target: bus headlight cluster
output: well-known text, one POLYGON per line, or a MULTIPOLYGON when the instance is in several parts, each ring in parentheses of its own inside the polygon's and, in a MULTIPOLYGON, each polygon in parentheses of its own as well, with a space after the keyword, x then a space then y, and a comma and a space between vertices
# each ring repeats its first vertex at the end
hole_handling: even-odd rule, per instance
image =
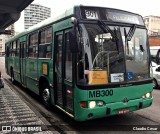
POLYGON ((145 94, 146 98, 149 98, 151 96, 151 92, 150 94, 149 92, 145 94))
POLYGON ((104 102, 102 101, 90 101, 89 104, 89 108, 94 108, 96 105, 100 107, 104 105, 104 102))
POLYGON ((105 102, 100 100, 99 101, 95 101, 91 100, 93 101, 82 101, 80 102, 80 106, 83 108, 91 108, 92 109, 96 107, 97 106, 99 106, 100 107, 105 105, 105 102))
POLYGON ((94 108, 96 106, 96 102, 94 101, 90 101, 89 104, 89 108, 94 108))
POLYGON ((149 92, 147 93, 143 96, 141 97, 144 98, 150 98, 151 97, 151 93, 149 92))

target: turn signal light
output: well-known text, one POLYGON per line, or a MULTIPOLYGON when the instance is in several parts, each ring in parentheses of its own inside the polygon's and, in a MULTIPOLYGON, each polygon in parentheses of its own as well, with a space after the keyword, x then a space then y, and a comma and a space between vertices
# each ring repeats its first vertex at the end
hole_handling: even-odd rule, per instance
POLYGON ((86 108, 87 108, 87 102, 85 101, 81 101, 80 104, 81 107, 86 108))

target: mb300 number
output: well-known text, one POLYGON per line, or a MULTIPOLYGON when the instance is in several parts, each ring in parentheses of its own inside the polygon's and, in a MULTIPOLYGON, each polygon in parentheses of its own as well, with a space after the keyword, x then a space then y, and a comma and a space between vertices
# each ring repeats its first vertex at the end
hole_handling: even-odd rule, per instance
POLYGON ((102 97, 108 96, 112 96, 113 94, 113 90, 111 89, 109 90, 101 90, 93 91, 89 91, 89 98, 102 97))

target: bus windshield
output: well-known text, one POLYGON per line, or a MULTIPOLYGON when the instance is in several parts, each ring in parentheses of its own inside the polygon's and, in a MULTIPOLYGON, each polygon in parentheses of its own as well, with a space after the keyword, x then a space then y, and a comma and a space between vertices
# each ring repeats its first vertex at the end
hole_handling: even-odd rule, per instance
POLYGON ((91 84, 106 84, 118 82, 122 82, 135 81, 143 80, 149 78, 149 67, 148 52, 146 44, 147 44, 147 38, 146 29, 135 28, 135 31, 132 32, 132 37, 128 41, 126 36, 132 27, 114 26, 108 26, 110 30, 104 30, 104 28, 97 24, 80 24, 80 54, 79 52, 77 67, 78 71, 78 81, 82 81, 91 84), (98 82, 93 82, 94 80, 89 79, 108 79, 104 83, 98 82))

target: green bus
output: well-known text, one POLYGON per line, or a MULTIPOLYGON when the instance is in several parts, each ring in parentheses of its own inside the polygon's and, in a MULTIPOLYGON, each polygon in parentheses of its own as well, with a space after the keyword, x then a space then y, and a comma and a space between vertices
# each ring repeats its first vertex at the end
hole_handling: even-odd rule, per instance
POLYGON ((117 9, 102 7, 85 6, 79 5, 67 10, 60 16, 56 18, 50 18, 13 37, 6 42, 6 55, 5 59, 6 67, 6 71, 10 76, 13 83, 16 81, 20 83, 25 87, 40 96, 46 107, 53 105, 59 108, 77 121, 82 121, 114 115, 126 113, 148 107, 152 104, 153 97, 152 96, 153 85, 150 76, 150 64, 149 49, 147 31, 141 16, 137 14, 117 9))

